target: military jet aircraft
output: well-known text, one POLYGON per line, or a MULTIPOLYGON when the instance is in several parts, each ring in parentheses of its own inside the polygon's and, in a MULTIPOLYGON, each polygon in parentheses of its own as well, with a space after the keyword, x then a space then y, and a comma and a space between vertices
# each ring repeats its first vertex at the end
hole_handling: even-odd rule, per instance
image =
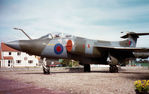
MULTIPOLYGON (((80 65, 84 65, 84 72, 90 72, 90 64, 108 64, 110 65, 109 70, 111 72, 118 72, 118 68, 117 65, 125 63, 125 61, 126 61, 131 58, 136 58, 134 54, 134 52, 145 52, 149 51, 149 49, 145 48, 136 48, 137 38, 139 38, 139 36, 145 35, 149 35, 149 33, 140 33, 130 32, 120 38, 124 38, 126 40, 114 42, 110 41, 95 40, 83 38, 81 37, 70 35, 59 33, 54 33, 56 34, 50 33, 37 39, 32 39, 28 36, 30 40, 20 40, 9 42, 6 43, 6 45, 20 51, 28 53, 28 54, 40 56, 43 58, 54 59, 71 59, 79 61, 80 65)), ((44 67, 44 73, 49 73, 49 71, 47 71, 44 67)), ((18 29, 21 30, 23 29, 18 29)))

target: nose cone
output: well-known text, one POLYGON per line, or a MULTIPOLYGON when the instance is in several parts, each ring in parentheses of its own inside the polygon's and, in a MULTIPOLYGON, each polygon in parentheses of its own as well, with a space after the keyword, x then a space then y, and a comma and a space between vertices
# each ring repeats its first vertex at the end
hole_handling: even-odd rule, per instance
POLYGON ((20 46, 19 41, 11 41, 13 42, 9 42, 5 43, 6 45, 10 47, 20 51, 21 50, 20 46))

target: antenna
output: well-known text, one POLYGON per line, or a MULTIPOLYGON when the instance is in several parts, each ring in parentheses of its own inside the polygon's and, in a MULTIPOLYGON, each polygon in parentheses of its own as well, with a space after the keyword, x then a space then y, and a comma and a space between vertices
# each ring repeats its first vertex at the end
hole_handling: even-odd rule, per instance
POLYGON ((25 33, 23 29, 17 28, 12 28, 15 30, 19 30, 23 32, 30 40, 32 40, 30 36, 27 35, 27 33, 25 33))

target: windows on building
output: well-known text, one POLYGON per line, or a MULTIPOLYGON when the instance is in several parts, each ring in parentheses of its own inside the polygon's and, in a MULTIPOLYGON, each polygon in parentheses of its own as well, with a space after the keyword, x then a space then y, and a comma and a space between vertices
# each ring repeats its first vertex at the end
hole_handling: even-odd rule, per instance
POLYGON ((11 61, 9 59, 8 62, 8 66, 10 66, 11 61))
POLYGON ((21 52, 17 52, 17 55, 20 56, 21 54, 21 52))
POLYGON ((13 53, 9 52, 9 56, 10 55, 13 53))
POLYGON ((16 60, 16 63, 19 63, 17 64, 21 63, 21 60, 16 60))
POLYGON ((33 63, 33 60, 28 60, 28 63, 31 64, 33 63))

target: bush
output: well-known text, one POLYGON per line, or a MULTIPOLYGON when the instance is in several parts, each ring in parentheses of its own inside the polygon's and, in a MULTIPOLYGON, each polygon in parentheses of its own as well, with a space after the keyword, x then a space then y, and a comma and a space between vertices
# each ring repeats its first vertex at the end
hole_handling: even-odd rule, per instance
POLYGON ((63 67, 68 67, 66 66, 72 67, 79 66, 79 62, 77 61, 66 59, 62 59, 61 63, 63 67))
POLYGON ((136 93, 141 94, 149 94, 149 80, 144 80, 140 81, 142 80, 138 80, 134 82, 135 88, 136 93))

